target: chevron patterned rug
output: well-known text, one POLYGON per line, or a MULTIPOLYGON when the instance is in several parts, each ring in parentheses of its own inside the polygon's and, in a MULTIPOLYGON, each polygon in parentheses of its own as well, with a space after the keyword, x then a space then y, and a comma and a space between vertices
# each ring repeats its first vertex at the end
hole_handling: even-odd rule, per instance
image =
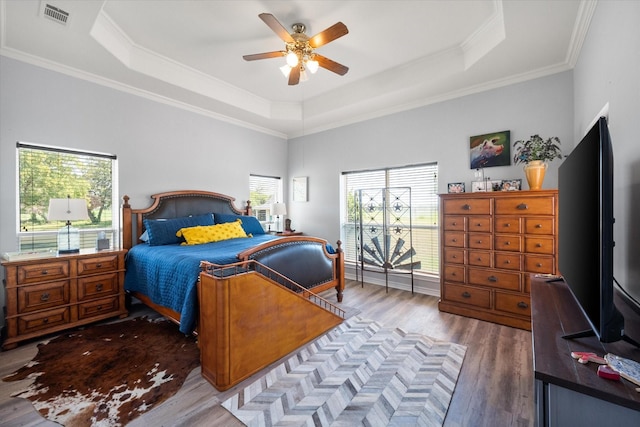
POLYGON ((400 329, 382 327, 379 323, 356 316, 346 321, 296 353, 255 381, 223 402, 222 406, 247 426, 298 425, 302 426, 411 425, 437 426, 443 424, 466 351, 466 346, 436 340, 420 334, 408 333, 400 329))

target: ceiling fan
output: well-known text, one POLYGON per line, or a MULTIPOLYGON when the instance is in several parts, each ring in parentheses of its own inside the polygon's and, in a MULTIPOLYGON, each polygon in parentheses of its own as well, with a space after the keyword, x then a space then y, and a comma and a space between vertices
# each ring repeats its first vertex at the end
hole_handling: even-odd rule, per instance
POLYGON ((343 23, 339 22, 310 38, 305 33, 305 25, 298 23, 292 25, 293 32, 289 33, 285 28, 272 14, 263 13, 258 16, 285 42, 285 50, 246 55, 242 57, 247 61, 281 57, 286 57, 287 64, 280 68, 288 79, 288 85, 296 85, 301 81, 308 79, 307 70, 314 74, 320 66, 342 76, 348 72, 348 67, 338 63, 315 52, 315 49, 343 36, 348 33, 348 29, 343 23))

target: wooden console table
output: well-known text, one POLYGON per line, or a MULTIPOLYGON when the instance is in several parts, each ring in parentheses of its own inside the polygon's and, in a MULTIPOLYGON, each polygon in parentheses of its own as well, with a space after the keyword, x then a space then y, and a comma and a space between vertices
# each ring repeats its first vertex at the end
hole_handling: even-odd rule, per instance
POLYGON ((640 350, 623 341, 606 344, 601 343, 595 336, 570 340, 562 338, 563 335, 589 329, 588 323, 566 284, 562 281, 549 283, 539 279, 531 279, 532 330, 536 413, 536 426, 600 426, 615 425, 616 427, 640 425, 640 392, 635 391, 636 385, 626 380, 617 382, 597 377, 597 365, 593 363, 582 365, 571 357, 571 351, 582 351, 593 352, 601 356, 610 353, 635 360, 640 362, 640 350))

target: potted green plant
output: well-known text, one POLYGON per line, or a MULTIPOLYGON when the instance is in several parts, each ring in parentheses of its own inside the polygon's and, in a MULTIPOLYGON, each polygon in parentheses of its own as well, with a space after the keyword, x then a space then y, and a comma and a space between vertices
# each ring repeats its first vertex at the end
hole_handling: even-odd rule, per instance
POLYGON ((562 154, 560 146, 561 142, 558 137, 552 137, 545 140, 537 134, 531 136, 527 141, 519 140, 514 143, 514 164, 525 163, 524 169, 528 184, 531 190, 539 190, 542 186, 542 184, 547 167, 547 162, 551 161, 557 158, 562 159, 562 154))

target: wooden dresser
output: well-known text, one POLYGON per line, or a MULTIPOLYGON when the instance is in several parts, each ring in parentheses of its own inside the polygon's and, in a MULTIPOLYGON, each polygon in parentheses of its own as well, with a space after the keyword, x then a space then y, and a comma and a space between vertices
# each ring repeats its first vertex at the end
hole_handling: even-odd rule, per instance
POLYGON ((7 335, 3 345, 4 350, 13 348, 21 341, 115 316, 126 317, 127 313, 125 305, 124 278, 124 258, 127 250, 83 250, 79 254, 61 255, 51 257, 18 261, 2 261, 5 272, 5 285, 6 299, 5 316, 7 335))
POLYGON ((557 214, 558 202, 556 190, 444 194, 440 196, 441 284, 440 310, 524 329, 531 330, 530 287, 530 273, 557 274, 557 214))

